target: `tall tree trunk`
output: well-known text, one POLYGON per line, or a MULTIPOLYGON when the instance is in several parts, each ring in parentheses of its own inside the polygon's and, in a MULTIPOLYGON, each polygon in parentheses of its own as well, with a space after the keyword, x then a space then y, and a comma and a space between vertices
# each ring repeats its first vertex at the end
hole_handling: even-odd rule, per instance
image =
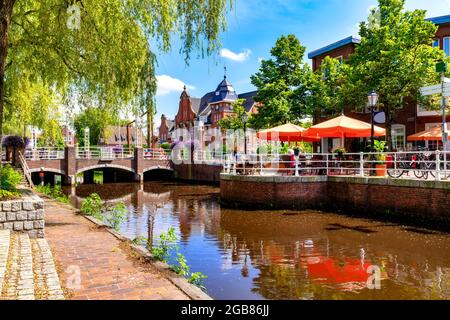
POLYGON ((12 13, 13 5, 16 0, 0 0, 0 59, 0 149, 3 136, 3 114, 5 91, 5 72, 6 62, 8 47, 8 33, 10 25, 12 13))
POLYGON ((153 148, 153 111, 150 107, 147 112, 147 138, 148 148, 153 148))

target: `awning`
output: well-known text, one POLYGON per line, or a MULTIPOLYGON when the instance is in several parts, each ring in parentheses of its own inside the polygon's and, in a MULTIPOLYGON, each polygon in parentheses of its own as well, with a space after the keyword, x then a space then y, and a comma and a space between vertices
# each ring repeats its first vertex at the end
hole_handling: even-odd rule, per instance
MULTIPOLYGON (((407 140, 410 141, 442 141, 442 128, 440 127, 433 127, 432 129, 426 130, 415 134, 410 136, 408 136, 407 140)), ((447 133, 450 133, 450 131, 447 131, 447 133)))
POLYGON ((294 142, 298 142, 305 141, 309 142, 318 141, 318 138, 310 137, 304 137, 303 133, 307 130, 299 126, 290 123, 273 128, 260 131, 257 133, 257 137, 260 139, 271 141, 294 142))

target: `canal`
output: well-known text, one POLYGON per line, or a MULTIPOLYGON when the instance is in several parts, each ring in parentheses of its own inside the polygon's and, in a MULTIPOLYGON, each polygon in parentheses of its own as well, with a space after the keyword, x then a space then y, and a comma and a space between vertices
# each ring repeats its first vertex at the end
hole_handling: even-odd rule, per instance
POLYGON ((450 299, 450 235, 443 233, 390 223, 348 217, 331 213, 286 211, 249 211, 222 209, 219 202, 219 188, 213 186, 191 185, 173 182, 149 182, 142 187, 134 184, 84 185, 77 187, 71 199, 74 205, 79 206, 83 198, 94 192, 109 202, 121 201, 127 204, 129 213, 127 219, 121 227, 121 232, 132 239, 142 236, 156 241, 158 235, 172 227, 177 230, 180 252, 184 254, 193 272, 199 271, 208 276, 204 283, 208 294, 216 299, 450 299), (369 290, 367 283, 369 277, 368 270, 375 270, 381 281, 368 281, 377 287, 369 290))

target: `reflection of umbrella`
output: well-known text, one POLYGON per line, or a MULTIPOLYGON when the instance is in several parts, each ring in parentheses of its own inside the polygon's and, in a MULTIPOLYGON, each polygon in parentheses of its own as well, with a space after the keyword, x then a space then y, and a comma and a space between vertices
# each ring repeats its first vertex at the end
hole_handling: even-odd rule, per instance
MULTIPOLYGON (((303 135, 308 137, 325 138, 362 138, 371 136, 371 124, 358 120, 344 116, 341 116, 319 124, 312 127, 307 130, 303 135)), ((374 137, 386 136, 386 130, 380 127, 376 126, 374 128, 374 137)))
MULTIPOLYGON (((442 141, 442 128, 440 127, 432 127, 434 128, 428 130, 417 133, 408 137, 408 141, 442 141)), ((449 131, 446 132, 450 133, 449 131)))
POLYGON ((302 133, 307 130, 299 126, 290 123, 273 128, 260 131, 257 134, 258 138, 270 141, 297 142, 302 141, 317 141, 317 138, 304 137, 302 133))
POLYGON ((307 259, 307 268, 310 276, 314 281, 324 283, 344 284, 351 283, 366 283, 370 276, 366 270, 372 265, 364 260, 363 264, 361 260, 352 258, 347 258, 341 261, 326 257, 316 257, 312 259, 307 259))

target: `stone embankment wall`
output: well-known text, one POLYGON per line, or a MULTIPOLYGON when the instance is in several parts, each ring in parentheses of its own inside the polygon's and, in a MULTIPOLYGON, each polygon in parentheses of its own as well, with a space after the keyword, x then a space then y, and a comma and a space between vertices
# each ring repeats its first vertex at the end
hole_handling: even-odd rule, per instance
POLYGON ((40 198, 32 193, 31 191, 25 190, 21 199, 9 201, 0 201, 0 230, 4 229, 28 233, 31 238, 44 238, 44 229, 45 225, 44 218, 44 201, 40 198))
POLYGON ((223 170, 223 165, 198 164, 173 164, 174 176, 177 179, 181 180, 198 182, 219 183, 220 181, 220 175, 223 170))
POLYGON ((370 217, 379 217, 406 218, 422 221, 426 223, 444 223, 450 228, 450 181, 428 181, 376 178, 326 176, 310 177, 288 177, 236 176, 221 174, 221 201, 224 206, 272 209, 313 209, 334 211, 370 217))

